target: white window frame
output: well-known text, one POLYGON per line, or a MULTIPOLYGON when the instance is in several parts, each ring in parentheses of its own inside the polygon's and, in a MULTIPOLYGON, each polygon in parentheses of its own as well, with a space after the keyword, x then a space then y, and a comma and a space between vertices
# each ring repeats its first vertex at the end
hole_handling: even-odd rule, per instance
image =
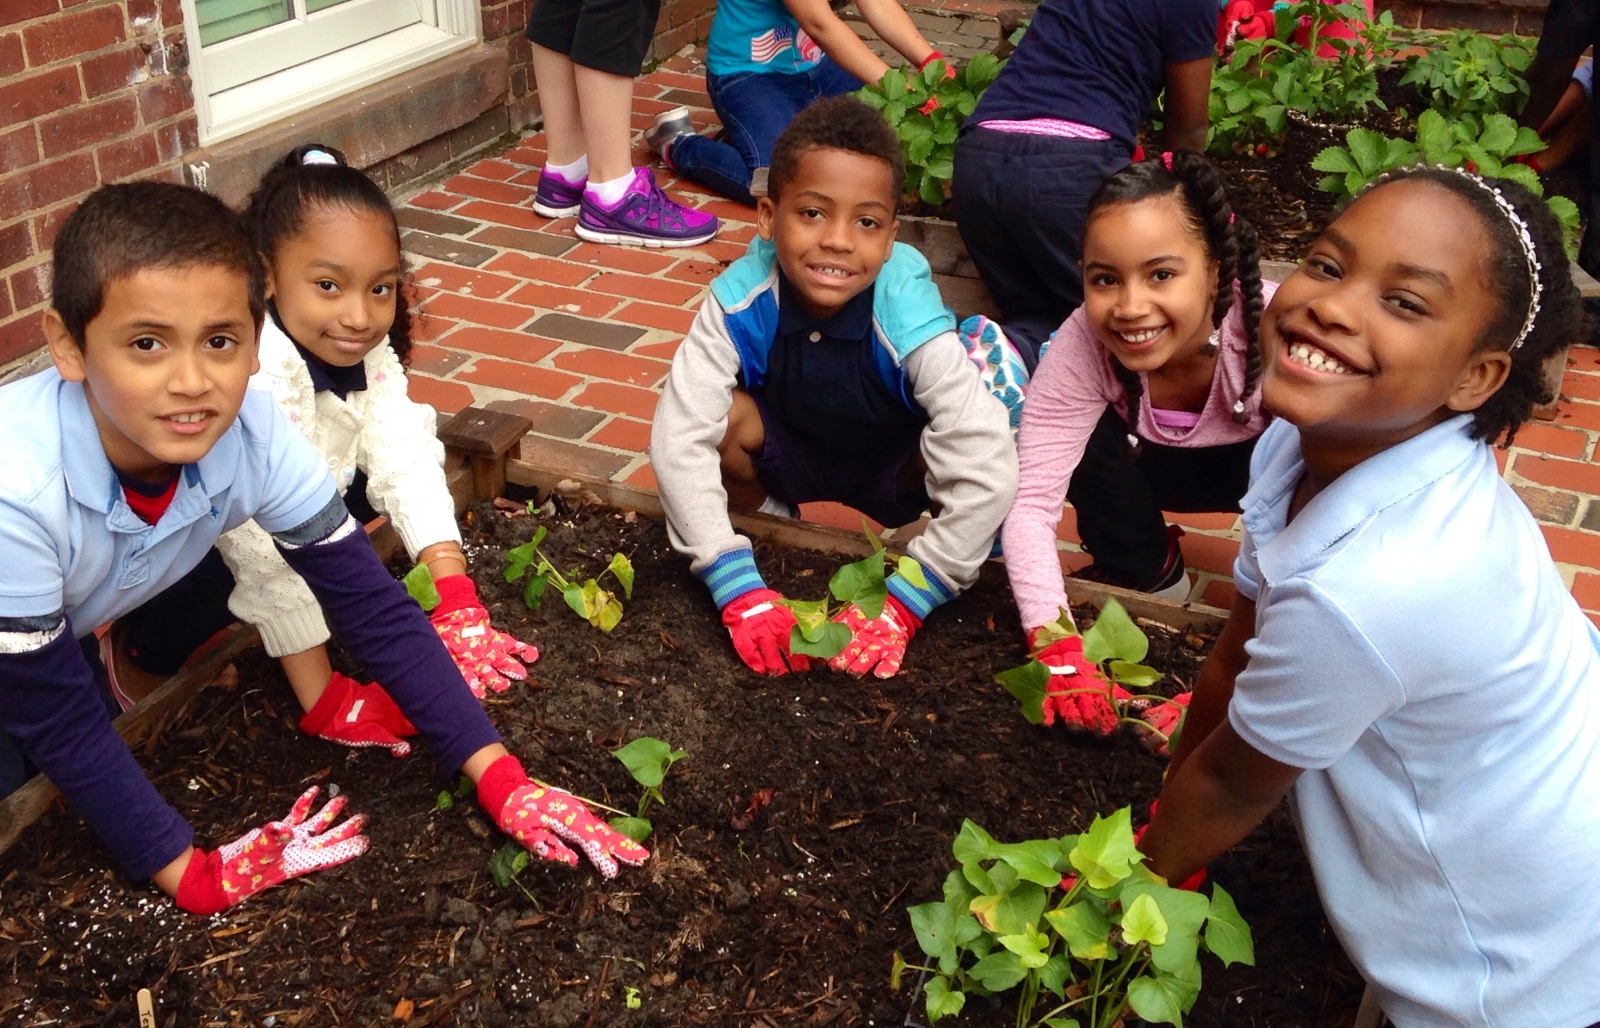
POLYGON ((248 33, 207 47, 200 47, 196 0, 181 0, 201 145, 215 143, 282 120, 307 109, 477 44, 482 37, 480 0, 353 0, 307 17, 248 33))

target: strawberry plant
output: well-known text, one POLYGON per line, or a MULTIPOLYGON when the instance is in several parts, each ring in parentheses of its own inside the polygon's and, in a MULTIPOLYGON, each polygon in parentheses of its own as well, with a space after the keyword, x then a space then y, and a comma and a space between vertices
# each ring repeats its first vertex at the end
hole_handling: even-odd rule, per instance
MULTIPOLYGON (((562 575, 539 549, 548 529, 540 525, 531 541, 508 550, 504 575, 506 583, 515 584, 532 568, 532 573, 524 586, 523 599, 528 609, 539 609, 547 586, 554 584, 561 593, 569 608, 602 631, 609 632, 619 623, 623 613, 622 605, 613 592, 600 587, 594 577, 578 583, 579 572, 573 571, 570 577, 562 575)), ((621 587, 625 598, 630 599, 634 580, 634 569, 626 556, 619 552, 614 554, 610 562, 597 578, 610 574, 621 587)))
POLYGON ((686 751, 673 749, 667 742, 645 735, 612 752, 613 756, 625 765, 634 779, 644 789, 634 816, 620 816, 609 820, 611 828, 641 844, 653 830, 653 824, 644 816, 652 802, 666 803, 660 788, 667 772, 673 764, 687 756, 686 751))
POLYGON ((928 589, 928 583, 920 563, 908 556, 895 557, 887 553, 882 543, 863 521, 863 530, 875 551, 865 559, 841 566, 829 580, 829 594, 836 603, 830 604, 829 596, 815 601, 788 599, 781 601, 795 613, 797 623, 791 632, 790 652, 827 660, 841 652, 853 637, 850 629, 832 618, 853 603, 868 620, 879 617, 887 598, 886 569, 891 563, 900 575, 919 588, 928 589))
POLYGON ((1209 99, 1209 128, 1207 148, 1210 153, 1251 152, 1281 139, 1286 125, 1287 106, 1274 95, 1275 69, 1261 66, 1259 58, 1265 45, 1264 40, 1239 40, 1230 59, 1214 68, 1209 99))
POLYGON ((999 842, 970 820, 964 822, 951 848, 960 867, 945 878, 943 900, 907 908, 913 929, 928 964, 911 964, 895 952, 890 985, 898 990, 905 970, 924 971, 925 1008, 930 1023, 961 1012, 969 995, 989 996, 1017 990, 1016 1028, 1114 1028, 1133 1015, 1155 1023, 1180 1024, 1201 990, 1200 949, 1208 950, 1225 964, 1254 964, 1253 940, 1227 891, 1213 884, 1211 897, 1172 888, 1146 868, 1136 846, 1128 807, 1106 818, 1096 816, 1087 833, 1007 844, 999 842))
MULTIPOLYGON (((1181 728, 1182 719, 1169 737, 1134 715, 1149 706, 1167 701, 1167 696, 1134 692, 1157 683, 1165 674, 1142 663, 1149 650, 1148 638, 1115 599, 1109 597, 1093 624, 1081 633, 1085 660, 1098 666, 1109 681, 1125 688, 1131 694, 1121 699, 1106 686, 1087 682, 1083 689, 1066 691, 1103 694, 1122 723, 1133 725, 1168 744, 1181 728)), ((996 674, 996 680, 1019 701, 1024 718, 1034 725, 1044 721, 1043 705, 1052 671, 1035 657, 1022 666, 996 674)), ((1056 640, 1080 634, 1068 611, 1062 610, 1059 619, 1042 627, 1035 643, 1041 648, 1056 640)))
MULTIPOLYGON (((1542 151, 1546 145, 1532 128, 1519 127, 1511 116, 1494 112, 1480 120, 1469 115, 1452 122, 1432 108, 1418 117, 1416 142, 1382 136, 1368 129, 1356 128, 1346 133, 1347 147, 1330 147, 1318 153, 1311 166, 1326 173, 1318 187, 1345 201, 1386 171, 1420 162, 1447 167, 1460 167, 1487 178, 1503 178, 1515 181, 1542 197, 1545 191, 1537 173, 1515 158, 1542 151)), ((1565 197, 1553 196, 1544 199, 1564 229, 1569 256, 1574 254, 1580 221, 1578 208, 1565 197)))
POLYGON ((883 113, 900 138, 906 165, 906 193, 937 207, 947 200, 947 186, 952 176, 954 147, 962 122, 973 112, 981 95, 998 74, 1004 62, 990 54, 978 54, 952 78, 946 79, 946 61, 934 60, 922 71, 906 68, 889 70, 877 83, 866 86, 855 95, 883 113))

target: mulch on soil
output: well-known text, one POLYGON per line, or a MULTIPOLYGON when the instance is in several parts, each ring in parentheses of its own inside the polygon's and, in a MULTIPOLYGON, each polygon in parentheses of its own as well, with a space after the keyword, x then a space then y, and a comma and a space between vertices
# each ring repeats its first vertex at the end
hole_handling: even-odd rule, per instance
MULTIPOLYGON (((371 852, 346 866, 291 882, 210 920, 185 915, 151 887, 126 881, 76 817, 54 811, 0 862, 0 1021, 30 1025, 131 1025, 135 989, 153 989, 162 1026, 525 1025, 570 1028, 606 1025, 901 1025, 921 999, 887 988, 891 952, 917 952, 904 907, 938 898, 959 823, 968 816, 1005 841, 1065 833, 1128 803, 1140 811, 1158 791, 1163 765, 1128 737, 1097 741, 1027 724, 992 675, 1025 659, 1018 619, 1001 572, 928 619, 897 678, 859 682, 824 670, 772 680, 751 675, 737 660, 704 589, 670 548, 661 522, 591 507, 550 520, 545 552, 560 566, 598 573, 615 549, 630 555, 639 577, 621 626, 606 636, 576 618, 552 591, 545 609, 530 613, 500 575, 505 549, 530 537, 534 519, 511 519, 484 504, 469 512, 465 533, 480 588, 498 624, 541 647, 529 681, 490 699, 489 712, 532 773, 617 807, 632 807, 638 789, 608 751, 645 733, 689 751, 667 776, 649 863, 607 883, 591 870, 534 865, 519 877, 527 891, 495 887, 487 863, 504 840, 470 799, 441 812, 434 799, 448 782, 420 749, 405 760, 323 744, 296 731, 294 701, 276 664, 257 651, 240 662, 237 687, 202 691, 185 722, 142 749, 141 763, 211 847, 284 812, 309 782, 340 787, 370 819, 371 852), (771 802, 752 812, 752 799, 769 789, 771 802)), ((1190 1025, 1343 1028, 1356 1008, 1362 985, 1331 936, 1287 815, 1282 811, 1211 869, 1255 929, 1259 967, 1225 969, 1205 957, 1205 987, 1190 1025)), ((760 544, 756 556, 773 587, 806 597, 822 595, 837 559, 760 544)), ((1211 639, 1152 628, 1151 664, 1171 672, 1162 691, 1188 686, 1211 639)), ((973 1001, 959 1025, 1009 1025, 1010 1009, 973 1001)))

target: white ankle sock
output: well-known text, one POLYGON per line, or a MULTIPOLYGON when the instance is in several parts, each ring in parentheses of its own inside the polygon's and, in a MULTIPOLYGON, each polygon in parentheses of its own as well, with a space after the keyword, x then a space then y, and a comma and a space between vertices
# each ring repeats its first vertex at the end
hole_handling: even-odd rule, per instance
POLYGON ((574 162, 564 165, 558 165, 547 162, 543 170, 546 172, 553 173, 568 183, 575 184, 585 181, 588 175, 588 160, 586 155, 582 155, 574 162))
POLYGON ((589 181, 586 187, 586 193, 605 207, 614 207, 626 194, 636 178, 631 170, 626 176, 603 182, 589 181))

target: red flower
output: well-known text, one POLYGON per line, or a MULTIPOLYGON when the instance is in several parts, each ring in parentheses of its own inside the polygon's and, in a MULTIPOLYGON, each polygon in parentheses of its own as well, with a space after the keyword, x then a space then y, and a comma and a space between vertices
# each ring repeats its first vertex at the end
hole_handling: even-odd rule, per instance
POLYGON ((1478 173, 1478 167, 1474 161, 1468 160, 1466 163, 1466 169, 1469 173, 1476 174, 1478 173))
POLYGON ((928 101, 919 109, 922 114, 931 116, 932 112, 940 106, 938 97, 936 95, 930 97, 928 101))

